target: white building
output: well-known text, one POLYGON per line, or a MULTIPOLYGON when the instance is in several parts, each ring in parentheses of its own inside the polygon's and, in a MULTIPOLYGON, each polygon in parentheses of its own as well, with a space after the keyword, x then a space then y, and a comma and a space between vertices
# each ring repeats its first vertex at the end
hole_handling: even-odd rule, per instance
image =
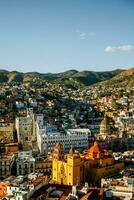
POLYGON ((33 149, 33 142, 35 145, 36 143, 40 153, 47 153, 53 151, 54 148, 57 142, 62 143, 62 144, 64 151, 68 151, 71 147, 72 146, 76 148, 87 149, 88 147, 88 143, 90 136, 91 138, 91 133, 89 129, 70 129, 63 131, 62 132, 58 131, 56 127, 51 125, 44 125, 43 115, 42 114, 38 115, 33 115, 32 111, 28 111, 27 116, 25 117, 20 117, 16 119, 16 128, 18 137, 18 141, 23 145, 23 150, 27 151, 33 149))
POLYGON ((10 185, 8 186, 7 187, 7 194, 5 199, 10 200, 27 200, 27 196, 28 192, 29 192, 31 191, 26 188, 25 190, 25 188, 21 189, 18 185, 10 185))
POLYGON ((115 197, 113 198, 119 197, 124 200, 132 200, 133 196, 134 190, 133 184, 134 182, 133 178, 128 178, 124 177, 123 179, 101 179, 101 187, 107 188, 106 189, 106 198, 111 198, 115 197))
POLYGON ((90 130, 88 129, 69 129, 64 132, 59 132, 56 128, 55 126, 39 126, 38 124, 37 129, 37 141, 38 147, 41 153, 47 153, 53 151, 54 147, 55 147, 56 143, 61 143, 63 147, 64 151, 68 151, 71 147, 72 146, 76 148, 87 149, 88 147, 88 137, 90 133, 90 130))
POLYGON ((28 180, 25 180, 24 176, 12 177, 8 178, 5 182, 7 183, 6 196, 3 198, 6 200, 26 200, 30 199, 31 195, 37 190, 39 189, 44 185, 48 183, 48 178, 43 176, 38 176, 38 174, 35 175, 35 176, 31 174, 30 180, 28 175, 28 180))
POLYGON ((23 108, 24 108, 24 103, 20 101, 16 101, 16 108, 20 109, 23 108))
POLYGON ((31 173, 35 171, 35 160, 32 156, 32 152, 30 151, 26 152, 27 151, 23 152, 19 152, 18 156, 16 160, 17 174, 18 175, 23 175, 31 173))
POLYGON ((30 106, 35 107, 37 107, 37 101, 31 98, 29 98, 29 100, 30 106))

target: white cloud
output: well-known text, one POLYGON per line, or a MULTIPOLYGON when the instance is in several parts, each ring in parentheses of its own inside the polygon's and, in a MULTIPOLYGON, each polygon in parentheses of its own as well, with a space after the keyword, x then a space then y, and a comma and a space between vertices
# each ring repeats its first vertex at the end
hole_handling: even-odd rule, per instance
POLYGON ((79 31, 81 30, 76 30, 76 31, 79 35, 80 39, 84 40, 85 38, 86 40, 87 33, 85 32, 79 31))
POLYGON ((134 46, 130 45, 124 45, 120 46, 108 46, 103 50, 108 53, 115 52, 127 52, 134 51, 134 46))
POLYGON ((82 40, 89 39, 87 38, 92 37, 96 35, 96 33, 95 32, 91 32, 87 33, 88 32, 81 31, 78 29, 77 28, 76 32, 80 38, 82 40))
POLYGON ((84 40, 85 39, 86 39, 87 34, 85 32, 81 32, 80 35, 80 39, 84 40))

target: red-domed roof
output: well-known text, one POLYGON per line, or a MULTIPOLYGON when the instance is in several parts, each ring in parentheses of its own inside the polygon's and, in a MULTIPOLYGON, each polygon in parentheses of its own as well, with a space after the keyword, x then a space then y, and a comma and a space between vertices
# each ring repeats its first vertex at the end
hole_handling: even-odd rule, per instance
POLYGON ((89 150, 90 153, 100 153, 102 151, 100 147, 97 142, 94 142, 94 144, 89 150))

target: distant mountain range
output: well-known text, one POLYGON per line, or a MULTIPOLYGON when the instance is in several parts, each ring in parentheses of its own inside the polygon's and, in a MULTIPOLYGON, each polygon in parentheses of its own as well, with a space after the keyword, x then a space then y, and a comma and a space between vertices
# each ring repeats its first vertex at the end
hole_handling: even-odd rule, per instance
POLYGON ((109 84, 117 82, 117 83, 124 82, 125 80, 130 78, 130 80, 134 78, 134 68, 127 70, 116 69, 118 70, 100 72, 90 71, 82 71, 72 70, 66 71, 62 73, 47 73, 43 74, 35 72, 24 73, 15 71, 0 70, 0 83, 4 83, 6 82, 10 83, 15 82, 22 83, 32 81, 35 79, 39 79, 40 80, 45 81, 45 80, 55 84, 59 83, 68 87, 91 86, 90 85, 98 83, 105 84, 109 84))
POLYGON ((131 68, 118 74, 112 78, 108 80, 101 82, 97 83, 97 85, 107 86, 108 88, 108 86, 111 87, 117 86, 117 85, 121 87, 134 87, 134 67, 132 68, 131 68))

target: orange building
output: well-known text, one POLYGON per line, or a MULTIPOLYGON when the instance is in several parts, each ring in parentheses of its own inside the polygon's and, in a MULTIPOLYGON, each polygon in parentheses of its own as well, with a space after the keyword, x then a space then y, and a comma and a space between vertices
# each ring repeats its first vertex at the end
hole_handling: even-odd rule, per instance
POLYGON ((2 182, 0 184, 0 199, 4 198, 6 196, 7 192, 7 184, 2 182))

